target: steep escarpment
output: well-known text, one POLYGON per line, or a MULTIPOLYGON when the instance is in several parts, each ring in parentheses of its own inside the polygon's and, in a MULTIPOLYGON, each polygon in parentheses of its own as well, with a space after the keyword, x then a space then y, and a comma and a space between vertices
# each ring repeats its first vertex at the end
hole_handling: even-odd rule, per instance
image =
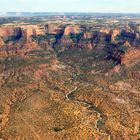
POLYGON ((1 46, 3 45, 3 41, 6 43, 10 42, 17 43, 15 42, 19 40, 26 42, 30 42, 37 41, 37 43, 41 43, 40 42, 45 40, 46 44, 50 45, 61 46, 63 47, 64 43, 68 43, 70 39, 71 41, 72 42, 65 47, 70 47, 70 45, 74 47, 74 45, 80 47, 86 47, 91 46, 88 48, 94 48, 95 45, 100 44, 108 44, 113 43, 117 45, 118 46, 125 44, 126 45, 129 43, 135 45, 135 40, 138 39, 136 35, 136 33, 132 33, 132 32, 128 30, 128 31, 117 29, 102 29, 98 31, 94 31, 94 28, 89 26, 90 25, 64 25, 49 24, 45 25, 29 25, 23 26, 23 25, 18 27, 14 26, 2 27, 0 28, 1 46))
POLYGON ((139 53, 139 41, 138 33, 133 32, 129 29, 125 30, 117 29, 109 29, 103 28, 97 31, 97 29, 95 32, 94 28, 90 25, 68 25, 63 24, 59 25, 51 23, 50 24, 42 25, 31 25, 9 26, 4 26, 0 27, 0 56, 1 58, 14 57, 12 56, 27 57, 28 52, 30 54, 31 51, 52 48, 55 52, 58 55, 67 50, 76 48, 79 49, 84 49, 93 51, 97 49, 102 50, 106 55, 107 56, 102 59, 105 60, 111 60, 115 63, 129 66, 130 62, 135 64, 136 63, 135 59, 139 59, 140 58, 139 53))

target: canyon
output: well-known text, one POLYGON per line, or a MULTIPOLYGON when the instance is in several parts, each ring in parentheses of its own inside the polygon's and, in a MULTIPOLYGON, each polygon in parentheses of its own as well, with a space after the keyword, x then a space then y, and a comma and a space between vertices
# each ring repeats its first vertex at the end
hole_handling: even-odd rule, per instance
POLYGON ((111 19, 100 19, 90 20, 85 22, 78 20, 56 22, 55 20, 50 22, 40 22, 41 18, 36 23, 28 22, 8 23, 0 25, 0 139, 5 140, 17 140, 21 139, 26 140, 91 140, 135 140, 140 138, 139 132, 140 126, 140 39, 139 26, 135 25, 136 27, 125 24, 123 28, 121 22, 125 20, 120 19, 120 25, 115 27, 114 22, 106 27, 103 23, 111 19))

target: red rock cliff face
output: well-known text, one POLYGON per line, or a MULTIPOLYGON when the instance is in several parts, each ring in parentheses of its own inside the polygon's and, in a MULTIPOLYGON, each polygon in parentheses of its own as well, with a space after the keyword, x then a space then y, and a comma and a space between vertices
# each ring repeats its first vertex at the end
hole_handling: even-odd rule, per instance
POLYGON ((33 49, 37 48, 37 46, 38 46, 36 42, 32 40, 32 35, 33 37, 34 33, 38 34, 41 32, 37 33, 38 29, 37 29, 33 26, 34 27, 28 26, 23 26, 19 27, 13 26, 2 26, 4 27, 0 27, 0 49, 1 47, 0 53, 0 57, 6 57, 10 56, 19 55, 24 56, 25 53, 33 49))
MULTIPOLYGON (((18 27, 14 26, 4 26, 0 27, 0 43, 1 53, 0 51, 1 56, 7 56, 4 54, 10 55, 14 54, 14 55, 18 54, 18 55, 22 54, 22 55, 29 51, 40 47, 40 45, 47 47, 51 46, 52 47, 59 47, 61 51, 66 49, 71 48, 82 48, 93 49, 96 45, 100 46, 104 46, 110 44, 108 43, 113 43, 118 47, 122 45, 128 46, 130 49, 135 43, 136 34, 129 31, 123 31, 119 29, 102 29, 99 31, 93 31, 93 29, 87 30, 87 27, 83 25, 64 25, 48 24, 46 25, 22 25, 18 27), (116 38, 118 35, 121 39, 122 40, 116 42, 116 38), (132 41, 131 43, 129 39, 133 40, 132 41), (34 36, 35 38, 32 37, 34 36)), ((111 59, 116 60, 122 64, 126 64, 133 59, 138 58, 139 58, 139 50, 132 50, 124 52, 125 53, 113 49, 113 50, 110 55, 111 59)))
POLYGON ((1 47, 5 44, 2 38, 0 38, 0 47, 1 47))
POLYGON ((134 50, 130 50, 124 53, 124 55, 123 55, 121 60, 121 64, 123 64, 127 66, 129 66, 129 65, 132 61, 136 59, 140 59, 140 49, 132 49, 134 50))
POLYGON ((92 36, 94 36, 92 32, 87 32, 85 33, 84 34, 84 38, 88 38, 89 39, 94 37, 92 36))
POLYGON ((30 25, 26 25, 28 26, 21 26, 22 30, 24 33, 24 35, 27 41, 32 41, 32 36, 36 36, 45 35, 46 31, 44 26, 30 25))
POLYGON ((69 35, 72 33, 73 34, 77 34, 82 32, 82 28, 80 26, 76 25, 77 26, 68 26, 65 28, 64 35, 68 36, 69 35))
POLYGON ((15 34, 14 29, 15 31, 15 27, 13 26, 3 26, 5 27, 0 27, 0 35, 1 37, 8 36, 13 36, 15 34))
POLYGON ((114 29, 116 30, 112 30, 111 33, 112 34, 111 38, 112 42, 116 42, 116 37, 121 34, 121 30, 119 29, 114 29))
POLYGON ((1 27, 0 30, 0 37, 3 38, 4 41, 8 41, 12 39, 11 38, 16 40, 17 39, 21 38, 22 36, 22 29, 19 27, 7 26, 9 27, 5 26, 7 27, 1 27))

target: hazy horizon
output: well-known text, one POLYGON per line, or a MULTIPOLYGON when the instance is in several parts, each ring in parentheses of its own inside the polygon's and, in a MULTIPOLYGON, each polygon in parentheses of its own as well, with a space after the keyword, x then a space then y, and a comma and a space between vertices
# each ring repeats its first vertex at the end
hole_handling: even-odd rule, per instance
POLYGON ((132 17, 136 16, 134 17, 139 17, 140 15, 140 13, 105 13, 89 12, 9 12, 1 13, 0 11, 0 17, 40 17, 45 16, 43 17, 48 16, 86 16, 101 17, 112 17, 123 16, 132 17))

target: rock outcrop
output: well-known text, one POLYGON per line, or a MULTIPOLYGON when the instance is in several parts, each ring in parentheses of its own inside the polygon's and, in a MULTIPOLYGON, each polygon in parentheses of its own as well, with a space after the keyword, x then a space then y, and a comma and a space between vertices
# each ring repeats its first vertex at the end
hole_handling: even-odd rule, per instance
POLYGON ((61 25, 51 24, 47 24, 45 25, 32 25, 10 26, 4 26, 0 27, 0 56, 2 57, 6 56, 4 57, 15 55, 19 55, 23 56, 28 52, 35 49, 42 47, 44 48, 49 47, 51 47, 58 51, 56 52, 61 52, 67 49, 72 48, 79 48, 94 49, 95 46, 107 46, 110 44, 112 44, 117 47, 112 47, 108 49, 104 47, 105 50, 109 51, 109 58, 113 60, 118 62, 118 63, 127 65, 130 61, 136 58, 139 58, 139 49, 133 49, 134 47, 137 43, 139 39, 136 33, 132 32, 129 30, 111 29, 107 29, 105 28, 98 31, 94 31, 92 28, 85 25, 61 25), (126 50, 119 50, 121 49, 118 48, 122 46, 127 46, 126 50), (128 49, 130 50, 128 52, 127 49, 128 49))
POLYGON ((129 66, 131 62, 132 65, 132 62, 138 60, 136 59, 140 59, 140 49, 134 48, 136 49, 132 49, 125 52, 121 59, 121 64, 123 64, 127 66, 129 66))
POLYGON ((82 28, 80 26, 76 25, 74 26, 68 26, 65 28, 64 35, 77 34, 81 33, 82 32, 82 28))

